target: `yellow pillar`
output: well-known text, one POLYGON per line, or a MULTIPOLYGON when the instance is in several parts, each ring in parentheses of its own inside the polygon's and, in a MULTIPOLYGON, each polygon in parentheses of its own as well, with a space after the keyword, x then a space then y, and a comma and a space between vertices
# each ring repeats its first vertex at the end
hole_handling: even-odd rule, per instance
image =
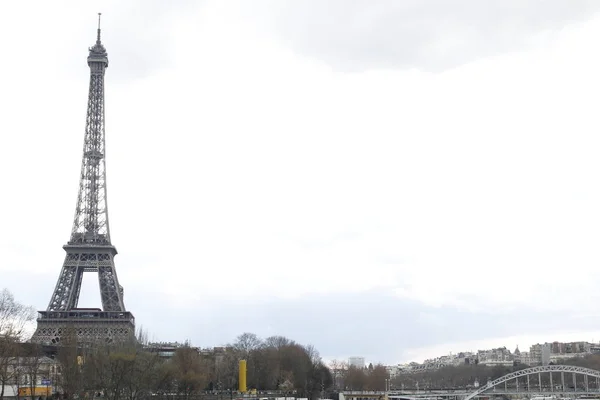
POLYGON ((246 381, 247 373, 247 369, 246 360, 240 360, 239 363, 239 392, 244 393, 247 391, 247 385, 246 381))

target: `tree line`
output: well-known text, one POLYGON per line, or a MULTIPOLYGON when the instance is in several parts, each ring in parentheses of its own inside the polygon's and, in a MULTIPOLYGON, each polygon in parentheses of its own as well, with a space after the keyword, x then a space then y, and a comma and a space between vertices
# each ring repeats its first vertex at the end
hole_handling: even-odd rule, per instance
POLYGON ((389 384, 389 374, 385 366, 381 364, 375 365, 371 364, 366 368, 361 368, 350 365, 344 361, 332 360, 330 365, 334 387, 338 390, 373 391, 385 391, 389 384))
POLYGON ((304 397, 315 397, 331 389, 332 383, 332 377, 328 368, 322 360, 317 350, 312 345, 304 346, 282 336, 272 336, 263 340, 252 333, 244 333, 238 337, 234 343, 228 345, 217 369, 218 373, 215 380, 232 388, 237 382, 237 374, 232 372, 237 371, 237 360, 242 359, 247 360, 247 379, 248 387, 261 391, 272 390, 294 391, 304 397))
POLYGON ((332 375, 313 346, 300 344, 283 336, 274 336, 263 339, 252 333, 243 333, 233 342, 223 347, 221 351, 202 352, 188 343, 177 348, 172 357, 165 359, 147 339, 147 335, 140 331, 131 341, 108 344, 104 343, 79 343, 75 331, 63 332, 60 346, 49 356, 45 347, 26 342, 25 329, 27 323, 32 322, 35 314, 32 308, 19 304, 6 289, 0 292, 0 400, 3 400, 6 386, 10 384, 21 388, 30 385, 28 396, 33 400, 37 399, 34 389, 40 378, 46 379, 53 373, 53 383, 60 389, 60 398, 69 399, 85 397, 92 399, 99 396, 108 400, 139 400, 151 397, 171 400, 175 398, 186 400, 208 393, 229 393, 232 397, 238 386, 238 366, 241 359, 247 360, 247 386, 249 390, 266 391, 275 390, 311 399, 326 396, 332 387, 332 375), (54 373, 49 369, 49 365, 55 365, 54 373))
MULTIPOLYGON (((61 346, 50 356, 44 347, 26 342, 26 326, 33 321, 35 313, 33 309, 17 302, 8 290, 0 292, 0 400, 4 400, 7 384, 30 390, 23 392, 33 400, 39 399, 34 390, 40 379, 52 376, 52 385, 58 387, 63 399, 104 397, 108 400, 140 400, 152 397, 166 400, 181 399, 186 400, 208 393, 227 393, 232 397, 238 386, 238 364, 241 359, 247 360, 247 387, 259 391, 278 391, 298 397, 326 398, 338 390, 434 389, 466 388, 474 386, 477 381, 480 385, 527 366, 518 363, 512 367, 473 365, 461 365, 414 373, 407 373, 390 377, 385 366, 371 364, 366 368, 356 368, 334 359, 327 367, 313 346, 300 344, 284 336, 273 336, 263 339, 252 333, 243 333, 232 343, 226 345, 219 351, 201 352, 187 344, 177 348, 171 358, 163 359, 142 333, 129 342, 84 344, 78 342, 75 332, 64 332, 61 346)), ((600 354, 568 360, 561 362, 600 370, 600 354)), ((540 383, 535 375, 530 378, 530 385, 549 385, 549 374, 542 374, 540 383)), ((559 377, 555 375, 553 383, 559 382, 559 377)))

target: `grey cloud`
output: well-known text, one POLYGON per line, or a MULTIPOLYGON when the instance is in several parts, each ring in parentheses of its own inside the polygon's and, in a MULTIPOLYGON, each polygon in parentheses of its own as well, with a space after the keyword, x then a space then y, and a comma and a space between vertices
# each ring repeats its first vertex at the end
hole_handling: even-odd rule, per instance
POLYGON ((273 27, 284 42, 297 52, 322 60, 336 69, 346 71, 358 71, 374 68, 415 68, 435 72, 454 67, 478 58, 523 48, 532 35, 545 31, 559 30, 571 22, 584 20, 600 9, 600 2, 592 0, 419 0, 360 0, 350 1, 342 0, 314 1, 290 0, 285 2, 263 4, 264 8, 257 8, 254 1, 250 12, 263 23, 273 27))
MULTIPOLYGON (((173 340, 191 339, 193 343, 204 346, 219 345, 232 341, 242 332, 253 332, 262 337, 273 335, 283 335, 305 344, 311 343, 326 357, 336 357, 353 354, 363 355, 369 359, 392 363, 405 359, 409 350, 447 343, 486 339, 493 337, 533 334, 540 336, 540 340, 546 340, 549 332, 559 332, 566 326, 583 331, 595 329, 591 318, 580 318, 567 313, 545 313, 533 312, 524 307, 518 312, 497 313, 493 311, 473 313, 447 307, 433 308, 411 301, 372 291, 359 294, 312 295, 292 300, 273 299, 269 301, 246 301, 239 303, 228 301, 226 297, 207 300, 208 304, 191 305, 184 310, 166 309, 155 299, 153 304, 146 301, 153 296, 134 295, 128 302, 136 314, 138 323, 142 324, 158 338, 173 340), (522 318, 523 313, 529 317, 522 318), (136 301, 143 298, 143 302, 136 301)), ((447 351, 472 350, 478 349, 449 349, 447 351)), ((515 343, 505 343, 511 347, 515 343)))
MULTIPOLYGON (((539 335, 541 341, 549 339, 548 334, 561 331, 566 326, 575 331, 588 331, 596 329, 596 317, 579 316, 569 311, 540 312, 531 310, 524 304, 517 313, 512 311, 500 312, 494 309, 475 313, 448 307, 431 307, 376 291, 348 294, 311 295, 296 299, 245 299, 239 302, 229 298, 226 293, 221 297, 203 298, 196 304, 188 304, 182 307, 170 304, 169 299, 159 293, 159 281, 153 288, 124 283, 127 308, 135 314, 137 326, 146 329, 153 340, 168 341, 182 341, 188 339, 198 346, 218 346, 234 340, 238 334, 249 331, 264 337, 272 335, 283 335, 305 344, 311 343, 326 357, 337 357, 352 354, 362 355, 371 360, 391 363, 406 359, 409 350, 449 343, 518 335, 539 335)), ((8 287, 21 302, 32 305, 37 309, 45 309, 61 265, 49 268, 47 273, 34 276, 17 271, 7 273, 3 278, 2 287, 8 287)), ((84 287, 82 293, 83 306, 90 306, 91 293, 84 287)), ((478 349, 452 349, 447 351, 472 350, 478 349)), ((505 343, 510 347, 516 343, 505 343)))

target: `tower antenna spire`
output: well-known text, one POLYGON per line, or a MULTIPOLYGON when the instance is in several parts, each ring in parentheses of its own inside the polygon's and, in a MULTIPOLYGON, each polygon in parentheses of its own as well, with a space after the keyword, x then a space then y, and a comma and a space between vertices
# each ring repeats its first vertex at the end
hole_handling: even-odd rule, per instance
POLYGON ((101 41, 100 37, 101 35, 101 13, 98 13, 98 21, 97 38, 97 43, 99 44, 101 41))

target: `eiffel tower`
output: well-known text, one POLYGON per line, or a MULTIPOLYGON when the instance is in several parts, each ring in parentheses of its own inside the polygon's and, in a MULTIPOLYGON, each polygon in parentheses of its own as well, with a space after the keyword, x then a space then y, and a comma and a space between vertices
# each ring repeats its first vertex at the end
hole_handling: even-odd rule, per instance
POLYGON ((90 48, 87 62, 90 69, 90 79, 84 145, 77 204, 70 239, 64 247, 66 255, 60 275, 47 309, 38 313, 37 328, 31 340, 32 342, 51 345, 59 345, 66 335, 75 335, 79 343, 92 342, 112 342, 126 340, 134 337, 135 323, 133 315, 125 309, 123 298, 123 290, 118 281, 114 260, 118 250, 111 244, 109 226, 106 191, 104 93, 104 76, 108 63, 107 52, 101 41, 100 14, 98 14, 97 42, 90 48), (94 272, 98 274, 102 308, 78 308, 83 272, 94 272))

